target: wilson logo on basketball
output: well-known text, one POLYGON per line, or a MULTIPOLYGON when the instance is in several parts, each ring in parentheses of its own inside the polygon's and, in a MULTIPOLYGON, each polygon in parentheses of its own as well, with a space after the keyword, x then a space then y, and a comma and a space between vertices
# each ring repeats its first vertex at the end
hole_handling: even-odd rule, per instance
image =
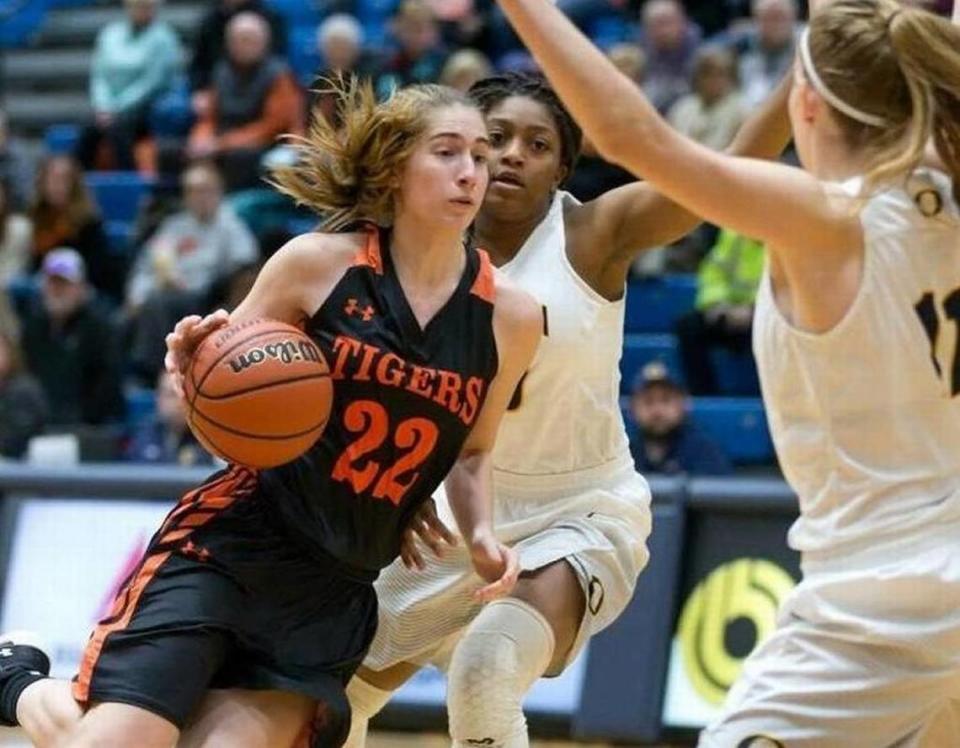
POLYGON ((290 340, 267 344, 261 347, 253 347, 246 350, 227 362, 235 374, 269 360, 275 360, 285 364, 300 361, 321 362, 321 354, 316 345, 307 341, 294 341, 290 340))

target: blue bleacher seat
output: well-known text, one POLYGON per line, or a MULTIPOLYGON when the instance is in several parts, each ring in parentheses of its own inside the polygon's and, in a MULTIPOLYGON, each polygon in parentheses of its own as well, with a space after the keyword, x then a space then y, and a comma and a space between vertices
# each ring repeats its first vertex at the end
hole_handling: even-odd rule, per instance
POLYGON ((401 0, 357 0, 355 14, 363 27, 364 33, 365 45, 372 47, 381 47, 386 43, 388 35, 388 22, 395 12, 401 0))
POLYGON ((721 394, 729 396, 759 396, 760 388, 757 370, 753 357, 749 352, 738 353, 722 348, 715 348, 710 351, 710 358, 718 390, 721 394))
POLYGON ((633 281, 628 285, 626 307, 625 330, 629 333, 654 333, 672 332, 677 319, 693 308, 697 292, 696 275, 668 275, 662 277, 633 281))
POLYGON ((24 46, 30 42, 33 36, 39 29, 49 5, 48 0, 31 0, 27 2, 16 2, 8 0, 0 4, 0 49, 24 46))
POLYGON ((74 152, 81 133, 80 127, 73 124, 56 124, 48 127, 44 133, 44 144, 47 152, 54 155, 69 154, 74 152))
POLYGON ((149 128, 153 136, 157 138, 178 138, 186 136, 195 119, 191 103, 191 96, 187 79, 184 77, 179 80, 168 90, 157 97, 151 104, 149 114, 149 128))
POLYGON ((604 49, 625 41, 630 37, 631 27, 621 15, 614 14, 610 15, 602 15, 592 20, 587 33, 598 46, 604 49))
POLYGON ((286 19, 288 26, 318 24, 322 14, 317 2, 313 0, 267 0, 267 5, 286 19))
POLYGON ((682 369, 678 355, 676 339, 672 334, 626 334, 624 340, 624 347, 620 363, 621 379, 621 393, 628 394, 631 390, 633 381, 638 371, 649 362, 656 360, 662 361, 677 380, 682 382, 682 369))
POLYGON ((105 224, 105 231, 110 242, 110 250, 115 254, 124 254, 128 251, 132 232, 132 223, 125 221, 107 221, 105 224))
POLYGON ((312 25, 296 26, 290 29, 288 39, 288 51, 287 58, 291 68, 297 78, 305 85, 310 85, 319 71, 321 62, 316 39, 316 26, 312 25))
POLYGON ((141 201, 147 194, 153 182, 136 172, 90 172, 85 177, 87 185, 92 191, 106 221, 133 221, 138 212, 141 201))
POLYGON ((125 390, 124 394, 126 406, 126 421, 128 428, 133 429, 154 415, 156 411, 156 395, 154 390, 141 387, 130 387, 125 390))
POLYGON ((692 402, 691 416, 697 424, 716 439, 736 464, 767 463, 773 461, 774 453, 762 401, 758 398, 695 398, 692 402))

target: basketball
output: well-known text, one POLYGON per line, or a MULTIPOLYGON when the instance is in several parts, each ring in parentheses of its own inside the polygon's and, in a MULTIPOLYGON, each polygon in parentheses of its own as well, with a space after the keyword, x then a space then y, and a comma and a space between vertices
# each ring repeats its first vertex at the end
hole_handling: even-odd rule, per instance
POLYGON ((254 468, 270 468, 289 462, 302 454, 321 436, 330 414, 333 392, 329 368, 317 344, 296 327, 278 321, 261 319, 245 321, 214 332, 203 341, 194 353, 184 380, 188 423, 199 441, 214 454, 230 462, 254 468))

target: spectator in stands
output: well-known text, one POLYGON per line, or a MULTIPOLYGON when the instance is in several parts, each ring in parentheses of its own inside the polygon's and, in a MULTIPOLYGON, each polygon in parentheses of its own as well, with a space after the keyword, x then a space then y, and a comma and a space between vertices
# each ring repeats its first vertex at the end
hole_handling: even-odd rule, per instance
POLYGON ((436 19, 429 5, 423 0, 403 0, 391 22, 391 30, 396 47, 383 61, 376 77, 377 92, 384 97, 395 89, 413 83, 431 83, 437 81, 447 56, 447 51, 442 43, 436 19))
POLYGON ((47 253, 55 247, 68 246, 74 248, 83 256, 87 267, 89 280, 96 289, 114 300, 122 300, 125 277, 124 259, 109 252, 109 242, 98 210, 84 180, 80 167, 72 157, 65 155, 54 155, 41 162, 38 170, 34 201, 30 213, 33 229, 33 256, 31 270, 38 269, 47 253))
POLYGON ((710 352, 718 346, 746 356, 751 356, 751 331, 755 300, 763 268, 765 252, 762 243, 722 229, 716 243, 702 263, 698 273, 698 291, 694 310, 678 320, 676 332, 687 384, 694 395, 718 395, 718 389, 710 352))
POLYGON ((362 72, 358 67, 362 68, 364 35, 362 26, 352 14, 340 13, 327 17, 317 28, 317 46, 324 68, 328 74, 362 72))
POLYGON ((181 181, 185 209, 165 219, 137 258, 127 289, 127 306, 132 310, 138 309, 151 294, 169 290, 205 294, 216 278, 258 259, 257 243, 252 234, 223 200, 223 182, 217 167, 209 162, 196 162, 184 172, 181 181))
POLYGON ((15 211, 10 199, 11 193, 6 182, 0 179, 0 288, 6 288, 12 280, 26 273, 29 267, 31 257, 32 227, 29 219, 15 211))
MULTIPOLYGON (((205 307, 206 311, 221 309, 232 311, 241 303, 251 289, 261 267, 261 263, 250 263, 238 267, 229 274, 220 277, 211 287, 207 298, 205 307)), ((287 240, 293 237, 288 234, 287 240)), ((287 242, 281 241, 280 246, 287 242)))
POLYGON ((173 378, 167 371, 161 371, 156 383, 156 413, 139 426, 133 434, 126 453, 127 460, 154 463, 171 463, 183 466, 208 465, 213 463, 213 458, 197 440, 187 425, 185 403, 176 390, 173 378))
POLYGON ((737 87, 735 62, 730 52, 718 47, 706 47, 698 51, 694 64, 693 77, 693 91, 679 100, 670 110, 668 119, 676 130, 701 143, 716 150, 724 150, 731 142, 747 116, 747 110, 737 87))
POLYGON ((705 475, 725 475, 732 472, 730 461, 719 445, 688 418, 688 399, 684 390, 671 375, 664 363, 656 361, 646 365, 638 375, 633 388, 630 404, 631 413, 637 427, 637 434, 631 441, 630 448, 638 471, 642 473, 705 475))
POLYGON ((317 45, 323 68, 310 87, 310 105, 308 118, 320 111, 331 122, 336 115, 337 98, 328 89, 327 80, 338 76, 356 75, 369 78, 378 68, 378 64, 374 56, 363 49, 364 37, 362 26, 355 17, 347 13, 338 13, 330 16, 321 23, 317 30, 317 45))
POLYGON ((241 13, 253 13, 263 18, 270 26, 270 48, 273 56, 284 57, 287 47, 287 31, 285 19, 260 0, 213 0, 210 8, 200 21, 194 41, 189 73, 191 92, 200 93, 200 98, 194 98, 194 107, 206 114, 202 100, 211 87, 213 72, 217 64, 225 59, 225 32, 230 21, 241 13))
POLYGON ((625 42, 613 45, 608 51, 607 55, 613 64, 625 75, 637 84, 642 85, 646 70, 646 57, 641 47, 636 44, 625 42))
POLYGON ((165 219, 141 252, 136 262, 127 293, 127 309, 131 316, 131 364, 136 376, 151 384, 154 380, 163 360, 165 335, 181 317, 191 313, 206 311, 206 299, 214 283, 237 269, 259 261, 257 242, 251 232, 223 200, 222 180, 216 167, 208 162, 199 162, 186 169, 181 180, 185 209, 165 219))
POLYGON ((42 432, 47 418, 47 407, 43 392, 39 384, 24 368, 23 355, 16 337, 11 332, 0 327, 0 458, 20 459, 25 452, 30 439, 42 432))
POLYGON ((147 133, 149 111, 152 101, 172 85, 181 62, 181 49, 178 37, 168 24, 155 18, 159 0, 125 0, 127 18, 107 25, 98 35, 91 65, 90 94, 95 121, 85 129, 77 146, 77 157, 85 169, 97 168, 100 144, 105 141, 111 148, 112 166, 120 170, 135 170, 134 149, 135 142, 147 133))
POLYGON ((727 41, 739 55, 739 76, 745 102, 748 107, 756 106, 766 99, 790 68, 794 59, 795 43, 799 30, 797 0, 752 0, 752 22, 741 29, 731 31, 726 37, 727 41))
POLYGON ((17 340, 19 340, 21 331, 20 319, 7 291, 0 287, 0 332, 7 334, 17 340))
POLYGON ((488 20, 493 4, 492 0, 426 0, 436 17, 444 44, 450 49, 469 48, 485 49, 487 45, 488 20))
POLYGON ((4 182, 8 187, 10 191, 8 198, 14 210, 20 211, 26 209, 32 197, 32 187, 34 183, 34 164, 23 144, 11 135, 7 116, 4 111, 0 109, 0 182, 4 182))
POLYGON ((642 26, 640 40, 647 59, 643 88, 652 102, 661 112, 665 112, 682 96, 689 92, 694 57, 701 41, 701 32, 688 18, 679 0, 650 0, 642 9, 642 26))
POLYGON ((493 74, 493 68, 491 62, 483 53, 473 49, 461 49, 450 56, 443 68, 439 81, 442 84, 466 93, 474 83, 493 74))
POLYGON ((257 186, 260 176, 260 160, 280 134, 302 132, 304 120, 304 99, 296 80, 285 62, 270 53, 270 27, 261 15, 245 12, 232 17, 226 28, 227 59, 220 61, 214 70, 211 82, 209 108, 198 113, 198 120, 190 134, 188 149, 191 158, 215 157, 220 166, 229 191, 257 186))
POLYGON ((80 254, 71 248, 58 248, 46 254, 42 268, 42 286, 40 298, 29 310, 24 321, 22 342, 29 369, 39 380, 50 406, 50 422, 59 425, 100 425, 120 420, 124 415, 118 336, 106 312, 97 304, 94 293, 87 283, 85 263, 80 254))

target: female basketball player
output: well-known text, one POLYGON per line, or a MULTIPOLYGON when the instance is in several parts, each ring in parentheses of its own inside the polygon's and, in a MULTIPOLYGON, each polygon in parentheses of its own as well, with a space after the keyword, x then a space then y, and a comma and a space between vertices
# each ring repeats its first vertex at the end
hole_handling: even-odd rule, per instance
MULTIPOLYGON (((540 78, 506 75, 482 81, 471 92, 485 113, 492 143, 491 184, 474 226, 476 243, 489 251, 495 264, 543 305, 544 337, 534 363, 503 422, 494 459, 497 533, 519 549, 524 572, 512 597, 484 607, 471 599, 469 561, 463 550, 451 549, 441 561, 422 562, 415 545, 405 555, 409 562, 426 568, 415 573, 396 561, 376 583, 381 612, 378 632, 364 666, 348 689, 354 716, 350 746, 362 745, 368 719, 382 708, 394 690, 423 663, 432 662, 448 669, 448 704, 451 732, 456 744, 526 745, 526 728, 520 705, 527 689, 543 674, 558 675, 591 635, 613 622, 630 600, 637 577, 647 560, 645 541, 650 528, 649 489, 633 469, 618 403, 618 363, 622 348, 625 280, 637 252, 681 237, 699 220, 642 182, 617 189, 584 206, 557 189, 576 161, 581 133, 554 94, 540 78)), ((780 152, 789 136, 785 87, 740 134, 734 150, 771 157, 780 152)))
MULTIPOLYGON (((22 724, 37 744, 172 746, 192 719, 182 741, 191 746, 275 746, 289 744, 320 702, 312 745, 340 745, 350 724, 343 688, 365 653, 376 626, 376 600, 371 581, 398 554, 403 526, 444 477, 479 575, 492 582, 477 593, 481 600, 509 591, 517 575, 516 556, 491 536, 490 453, 498 423, 539 342, 541 314, 533 300, 495 275, 485 255, 461 244, 486 189, 488 136, 479 110, 459 93, 436 86, 414 87, 377 106, 370 86, 345 92, 343 132, 334 132, 321 116, 301 148, 301 165, 277 174, 278 186, 326 215, 335 229, 366 222, 361 230, 298 236, 268 262, 232 322, 264 317, 302 324, 330 361, 337 391, 329 427, 309 453, 280 468, 256 472, 233 465, 184 497, 155 536, 141 564, 88 644, 75 684, 44 679, 43 653, 11 641, 0 647, 0 706, 4 722, 22 724)), ((182 373, 192 346, 225 319, 183 320, 171 339, 171 364, 182 373)))
POLYGON ((935 15, 888 0, 839 0, 825 5, 801 39, 789 111, 804 170, 716 154, 673 132, 650 105, 559 12, 542 0, 500 0, 501 6, 601 153, 647 179, 694 213, 767 243, 771 258, 757 303, 754 338, 765 401, 781 465, 800 499, 801 516, 790 532, 790 544, 803 553, 804 579, 781 610, 780 629, 750 657, 722 717, 705 731, 700 743, 710 746, 943 746, 960 744, 960 357, 956 327, 960 306, 960 28, 935 15), (931 141, 945 171, 920 168, 931 141))

